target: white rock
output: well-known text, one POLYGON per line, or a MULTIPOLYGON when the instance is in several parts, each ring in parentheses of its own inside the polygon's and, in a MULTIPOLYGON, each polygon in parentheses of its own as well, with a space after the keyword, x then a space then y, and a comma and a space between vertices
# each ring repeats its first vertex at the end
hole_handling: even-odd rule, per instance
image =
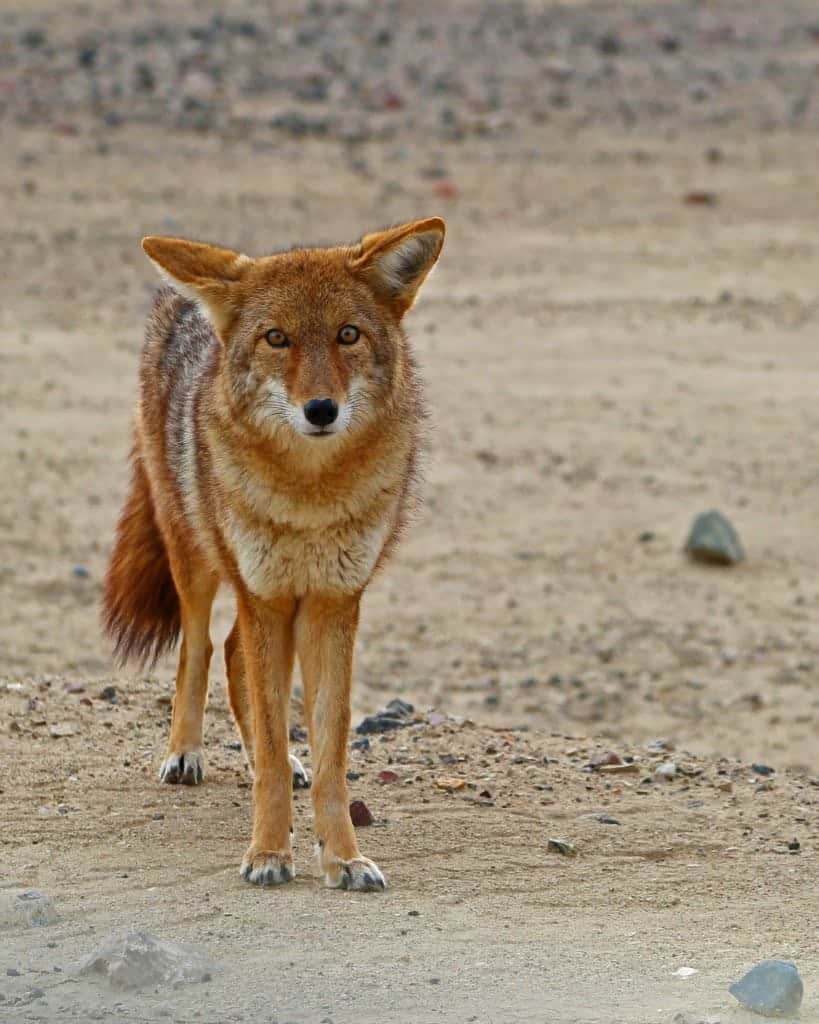
POLYGON ((218 968, 210 959, 192 947, 163 941, 143 931, 134 930, 121 934, 109 936, 96 950, 79 965, 78 972, 84 975, 97 975, 106 978, 113 987, 128 989, 137 989, 168 985, 175 987, 183 983, 208 981, 218 968))

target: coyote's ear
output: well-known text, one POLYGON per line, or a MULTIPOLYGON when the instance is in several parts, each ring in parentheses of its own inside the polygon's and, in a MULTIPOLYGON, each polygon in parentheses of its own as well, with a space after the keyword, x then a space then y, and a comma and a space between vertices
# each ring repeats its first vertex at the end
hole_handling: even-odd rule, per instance
POLYGON ((226 326, 233 314, 233 288, 253 261, 248 257, 231 250, 180 239, 150 236, 143 239, 142 249, 164 277, 183 294, 201 304, 204 310, 218 329, 226 326))
POLYGON ((439 257, 445 234, 445 223, 441 218, 433 217, 364 236, 353 254, 352 268, 363 275, 377 293, 387 299, 401 317, 412 306, 419 288, 439 257))

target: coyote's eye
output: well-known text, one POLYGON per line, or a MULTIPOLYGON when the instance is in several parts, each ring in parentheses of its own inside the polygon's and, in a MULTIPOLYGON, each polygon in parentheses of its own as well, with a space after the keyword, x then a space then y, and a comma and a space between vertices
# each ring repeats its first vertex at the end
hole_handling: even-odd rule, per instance
POLYGON ((290 341, 281 329, 271 329, 266 333, 265 337, 269 345, 273 348, 280 349, 289 347, 290 341))
POLYGON ((360 337, 360 332, 358 328, 349 324, 341 328, 338 335, 338 342, 345 345, 351 345, 356 343, 360 337))

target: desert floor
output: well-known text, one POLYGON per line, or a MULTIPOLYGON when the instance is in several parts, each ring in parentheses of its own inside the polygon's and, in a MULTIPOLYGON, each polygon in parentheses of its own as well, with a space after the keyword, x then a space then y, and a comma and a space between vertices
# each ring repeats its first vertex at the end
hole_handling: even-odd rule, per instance
MULTIPOLYGON (((0 930, 0 1019, 12 1021, 383 1022, 671 1022, 678 1010, 742 1021, 726 986, 755 961, 772 955, 797 961, 806 985, 802 1021, 819 1020, 818 819, 819 417, 819 200, 816 131, 799 124, 636 119, 631 125, 537 119, 506 134, 346 139, 210 132, 159 123, 105 123, 82 111, 3 121, 0 191, 0 886, 44 889, 60 915, 48 928, 0 930), (360 838, 389 879, 384 895, 323 892, 312 861, 308 794, 296 794, 298 881, 282 890, 254 891, 237 874, 250 829, 250 795, 225 697, 221 656, 214 657, 203 787, 190 790, 158 784, 175 669, 169 658, 148 675, 114 670, 98 621, 99 590, 122 496, 142 325, 156 279, 138 244, 150 232, 218 240, 256 254, 296 242, 348 241, 380 225, 437 212, 448 218, 445 255, 408 320, 433 412, 425 514, 364 601, 353 721, 398 696, 416 705, 416 723, 351 754, 351 796, 366 800, 377 821, 360 838), (134 926, 205 949, 222 968, 207 985, 134 995, 76 978, 71 968, 112 930, 134 926), (727 570, 688 563, 681 550, 693 516, 712 507, 725 512, 740 532, 748 560, 727 570), (586 767, 601 750, 635 758, 638 771, 607 775, 586 767), (671 782, 651 781, 655 766, 671 759, 679 770, 671 782), (575 844, 574 858, 548 851, 551 837, 575 844)), ((222 641, 232 619, 228 594, 216 612, 213 637, 222 641)), ((65 15, 43 3, 59 37, 65 15)))

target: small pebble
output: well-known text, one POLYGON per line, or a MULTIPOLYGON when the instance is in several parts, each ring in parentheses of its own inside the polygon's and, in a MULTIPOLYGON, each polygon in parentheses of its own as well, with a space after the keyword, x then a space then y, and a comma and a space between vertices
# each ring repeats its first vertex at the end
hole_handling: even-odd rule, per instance
POLYGON ((653 778, 657 781, 670 781, 675 778, 677 771, 677 765, 673 762, 665 762, 657 767, 653 773, 653 778))
POLYGON ((593 769, 597 769, 604 766, 617 765, 623 765, 623 759, 613 751, 607 750, 591 756, 587 766, 593 769))
MULTIPOLYGON (((685 545, 685 551, 692 560, 718 565, 733 565, 745 559, 745 553, 735 529, 725 516, 714 510, 697 515, 685 545)), ((685 201, 694 202, 695 193, 690 193, 685 201)))
POLYGON ((366 827, 372 825, 374 820, 372 815, 367 805, 361 800, 356 800, 350 803, 349 809, 351 821, 355 827, 366 827))
POLYGON ((574 857, 577 853, 576 848, 573 844, 567 841, 558 839, 548 839, 547 844, 547 849, 551 852, 556 852, 567 857, 574 857))

